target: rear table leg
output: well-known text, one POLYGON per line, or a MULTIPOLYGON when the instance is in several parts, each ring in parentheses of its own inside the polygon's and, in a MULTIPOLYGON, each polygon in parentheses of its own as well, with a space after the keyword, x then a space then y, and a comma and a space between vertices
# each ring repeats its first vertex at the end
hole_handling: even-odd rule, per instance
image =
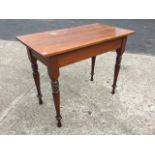
POLYGON ((114 78, 112 88, 113 86, 112 93, 113 94, 115 94, 116 85, 117 81, 120 68, 122 56, 122 55, 117 49, 117 54, 115 67, 114 74, 114 78))
POLYGON ((94 74, 94 70, 96 58, 96 56, 95 56, 91 58, 91 79, 89 80, 93 81, 94 79, 93 78, 94 74))
POLYGON ((114 78, 112 88, 112 94, 115 94, 115 91, 118 77, 120 69, 122 56, 125 50, 126 45, 127 37, 123 37, 125 38, 122 38, 122 41, 121 48, 117 49, 116 50, 117 55, 116 60, 116 62, 114 72, 114 78))

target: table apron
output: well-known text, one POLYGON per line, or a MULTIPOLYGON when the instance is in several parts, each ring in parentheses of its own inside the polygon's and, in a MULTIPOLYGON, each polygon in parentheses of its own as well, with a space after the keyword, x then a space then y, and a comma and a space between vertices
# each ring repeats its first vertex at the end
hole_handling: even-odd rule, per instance
POLYGON ((105 53, 109 51, 111 51, 115 49, 121 48, 122 40, 124 38, 120 38, 113 40, 98 44, 76 50, 62 54, 57 56, 57 59, 59 67, 61 67, 77 62, 91 57, 105 53))

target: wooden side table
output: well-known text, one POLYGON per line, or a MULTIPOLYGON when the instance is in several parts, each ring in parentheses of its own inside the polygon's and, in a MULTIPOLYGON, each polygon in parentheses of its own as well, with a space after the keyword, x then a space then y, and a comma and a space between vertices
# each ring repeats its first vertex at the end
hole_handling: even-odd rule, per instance
POLYGON ((125 50, 126 43, 128 35, 134 34, 134 31, 97 23, 92 24, 63 29, 45 32, 40 33, 36 33, 22 36, 18 36, 17 39, 24 44, 27 48, 27 52, 32 66, 33 74, 34 79, 37 91, 40 105, 42 102, 42 97, 40 87, 40 81, 38 69, 37 60, 41 61, 41 62, 47 66, 48 73, 51 80, 52 90, 56 113, 56 117, 58 124, 56 126, 61 127, 61 120, 62 118, 60 112, 60 101, 59 84, 58 80, 59 76, 59 69, 64 66, 83 60, 88 58, 92 58, 91 77, 91 81, 93 81, 94 70, 96 55, 100 55, 109 51, 116 50, 117 55, 116 60, 114 75, 112 94, 116 93, 115 92, 116 84, 120 68, 121 60, 123 54, 125 50))

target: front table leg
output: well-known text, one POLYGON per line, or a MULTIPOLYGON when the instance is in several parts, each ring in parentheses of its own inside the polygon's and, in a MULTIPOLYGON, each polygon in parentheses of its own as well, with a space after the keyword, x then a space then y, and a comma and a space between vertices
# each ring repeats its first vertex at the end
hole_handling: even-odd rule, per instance
POLYGON ((32 54, 30 49, 27 49, 28 53, 28 56, 31 63, 33 74, 33 76, 34 80, 38 95, 37 95, 39 100, 39 104, 43 104, 41 91, 40 86, 40 76, 38 70, 37 60, 32 54))
POLYGON ((61 124, 61 120, 62 118, 60 112, 60 99, 59 84, 58 78, 59 74, 59 69, 54 69, 54 71, 53 71, 49 68, 48 70, 49 76, 51 80, 52 91, 54 103, 56 112, 56 118, 58 123, 57 124, 58 128, 59 127, 63 126, 61 124))
POLYGON ((56 111, 56 118, 58 122, 57 126, 60 127, 61 127, 61 120, 62 118, 60 114, 60 95, 59 88, 59 84, 58 80, 52 79, 51 81, 53 94, 53 98, 56 111))

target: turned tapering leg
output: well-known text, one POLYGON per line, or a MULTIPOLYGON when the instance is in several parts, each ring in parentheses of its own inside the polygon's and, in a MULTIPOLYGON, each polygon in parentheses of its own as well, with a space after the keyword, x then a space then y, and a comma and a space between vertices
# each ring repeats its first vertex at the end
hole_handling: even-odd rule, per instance
POLYGON ((37 95, 39 100, 39 104, 43 104, 41 92, 40 85, 40 75, 39 75, 37 62, 33 63, 32 62, 33 76, 35 83, 38 95, 37 95))
POLYGON ((60 112, 60 99, 59 84, 58 78, 59 76, 59 69, 56 64, 52 64, 54 65, 48 67, 48 70, 49 76, 51 80, 52 92, 54 103, 55 108, 56 112, 56 114, 57 126, 60 127, 62 126, 61 121, 62 118, 60 112))
POLYGON ((112 88, 113 86, 112 93, 113 94, 115 94, 116 85, 117 81, 120 68, 122 56, 121 52, 120 52, 117 50, 116 49, 117 53, 116 62, 114 72, 114 78, 112 88))
POLYGON ((96 58, 96 56, 95 56, 91 58, 91 79, 89 80, 93 81, 94 79, 93 78, 94 74, 94 70, 96 58))
POLYGON ((51 82, 53 94, 53 98, 56 112, 57 126, 59 127, 63 126, 61 124, 61 120, 62 118, 60 112, 60 95, 59 88, 59 84, 58 80, 52 79, 51 82))
POLYGON ((123 37, 125 38, 122 38, 122 42, 121 47, 122 48, 116 49, 116 53, 117 53, 115 66, 114 73, 114 78, 112 88, 112 94, 115 94, 115 91, 118 77, 121 64, 121 62, 122 56, 125 50, 126 45, 127 37, 123 37))
POLYGON ((33 73, 33 76, 35 84, 37 91, 37 95, 39 100, 39 104, 42 104, 43 103, 42 98, 42 96, 40 86, 40 76, 38 70, 37 59, 36 58, 32 56, 31 52, 28 48, 28 55, 31 62, 32 69, 33 73))

